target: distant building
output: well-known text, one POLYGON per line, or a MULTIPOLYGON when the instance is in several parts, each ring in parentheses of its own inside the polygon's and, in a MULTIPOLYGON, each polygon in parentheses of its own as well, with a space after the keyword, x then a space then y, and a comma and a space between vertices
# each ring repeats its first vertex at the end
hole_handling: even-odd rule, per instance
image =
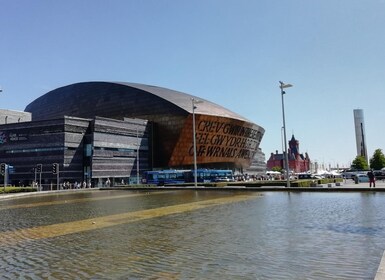
POLYGON ((26 122, 31 121, 31 113, 27 112, 16 111, 12 110, 0 109, 0 125, 3 124, 17 123, 22 122, 26 122))
POLYGON ((362 109, 354 109, 353 111, 354 115, 354 119, 355 129, 356 140, 357 156, 363 156, 366 160, 368 163, 368 159, 366 141, 365 129, 364 120, 364 114, 362 109))
MULTIPOLYGON (((288 154, 289 168, 291 172, 297 173, 306 172, 310 170, 310 163, 311 165, 310 159, 307 153, 304 155, 299 152, 299 141, 295 139, 293 134, 289 144, 288 154)), ((275 167, 279 167, 285 170, 285 165, 284 154, 280 153, 279 154, 277 150, 276 153, 271 153, 269 160, 267 162, 267 169, 270 170, 275 167)))

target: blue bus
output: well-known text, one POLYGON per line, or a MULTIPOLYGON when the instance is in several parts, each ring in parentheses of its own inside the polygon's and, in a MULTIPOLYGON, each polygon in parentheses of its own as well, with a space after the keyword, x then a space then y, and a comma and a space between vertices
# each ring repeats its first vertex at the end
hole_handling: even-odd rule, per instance
MULTIPOLYGON (((160 170, 158 171, 145 171, 143 175, 143 183, 150 184, 160 185, 171 184, 178 184, 189 183, 194 182, 194 170, 160 170)), ((197 169, 197 182, 203 183, 214 182, 228 182, 234 180, 232 170, 210 169, 197 169)))
POLYGON ((186 182, 185 173, 187 171, 181 170, 161 170, 159 171, 145 171, 143 175, 143 182, 146 184, 164 185, 167 184, 179 184, 184 183, 186 182))
MULTIPOLYGON (((209 169, 197 169, 197 182, 212 182, 229 181, 233 181, 233 174, 232 170, 209 169)), ((194 182, 194 171, 192 170, 188 172, 188 178, 189 182, 194 182)))

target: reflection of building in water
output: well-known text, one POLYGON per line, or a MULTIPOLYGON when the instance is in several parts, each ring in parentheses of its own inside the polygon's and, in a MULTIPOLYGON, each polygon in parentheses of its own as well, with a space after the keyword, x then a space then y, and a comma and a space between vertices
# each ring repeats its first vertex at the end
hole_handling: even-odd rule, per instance
POLYGON ((364 120, 364 114, 362 109, 354 109, 353 111, 354 115, 354 119, 355 129, 356 140, 357 156, 363 156, 366 160, 368 163, 368 159, 366 141, 365 129, 364 120))
POLYGON ((81 182, 87 179, 100 180, 104 183, 109 177, 111 182, 132 181, 146 170, 170 168, 193 168, 193 111, 195 117, 197 162, 199 168, 223 168, 237 170, 248 169, 258 154, 259 145, 264 133, 263 128, 241 116, 212 102, 188 94, 153 86, 129 83, 97 82, 84 82, 70 85, 53 90, 41 96, 27 106, 25 111, 32 114, 32 122, 28 124, 17 123, 0 126, 0 130, 6 139, 0 146, 0 155, 4 161, 15 166, 15 174, 11 177, 23 180, 32 180, 37 175, 30 171, 38 164, 43 164, 42 178, 46 183, 56 178, 51 171, 52 163, 59 163, 60 178, 81 182), (192 107, 192 99, 203 101, 192 107))
MULTIPOLYGON (((311 161, 307 153, 303 154, 299 153, 299 141, 295 139, 294 134, 289 142, 288 157, 289 163, 289 167, 290 171, 297 173, 306 172, 310 170, 311 161)), ((278 167, 285 170, 285 163, 284 156, 281 152, 280 155, 277 150, 276 153, 271 153, 269 160, 267 162, 267 169, 270 170, 275 167, 278 167)))

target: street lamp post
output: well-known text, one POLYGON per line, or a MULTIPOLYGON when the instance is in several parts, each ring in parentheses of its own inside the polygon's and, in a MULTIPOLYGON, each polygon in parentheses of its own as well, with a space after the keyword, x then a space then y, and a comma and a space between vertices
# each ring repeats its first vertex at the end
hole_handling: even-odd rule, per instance
POLYGON ((136 153, 137 159, 137 169, 136 167, 137 175, 136 173, 137 177, 137 185, 139 185, 139 151, 140 147, 139 142, 139 133, 138 124, 136 127, 136 137, 137 155, 136 153))
POLYGON ((286 128, 285 121, 284 102, 284 96, 285 92, 284 89, 287 88, 292 87, 292 85, 290 84, 286 84, 281 81, 279 81, 280 85, 282 102, 282 109, 283 121, 284 141, 284 156, 285 162, 286 176, 287 186, 289 189, 290 185, 289 165, 288 154, 287 145, 286 128))
MULTIPOLYGON (((137 165, 136 171, 137 181, 137 185, 139 185, 140 171, 140 146, 141 146, 139 138, 139 124, 137 124, 136 129, 136 141, 137 151, 136 155, 137 165)), ((141 122, 142 125, 146 126, 147 122, 145 120, 142 124, 141 122)), ((144 133, 143 131, 142 135, 142 139, 143 137, 144 133)), ((144 131, 145 131, 146 128, 144 128, 144 131)))
POLYGON ((193 123, 193 145, 194 169, 194 187, 197 188, 197 163, 196 144, 196 133, 195 116, 195 111, 196 107, 195 105, 204 102, 193 98, 191 98, 192 104, 193 123))

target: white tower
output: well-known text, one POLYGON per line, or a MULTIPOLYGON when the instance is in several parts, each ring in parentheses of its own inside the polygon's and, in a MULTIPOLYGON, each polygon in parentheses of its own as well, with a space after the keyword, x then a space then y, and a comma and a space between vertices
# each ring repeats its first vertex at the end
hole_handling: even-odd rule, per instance
POLYGON ((366 141, 365 129, 364 120, 364 114, 362 109, 354 109, 353 111, 354 115, 354 119, 355 129, 356 138, 357 156, 363 156, 366 160, 368 163, 368 159, 366 141))

